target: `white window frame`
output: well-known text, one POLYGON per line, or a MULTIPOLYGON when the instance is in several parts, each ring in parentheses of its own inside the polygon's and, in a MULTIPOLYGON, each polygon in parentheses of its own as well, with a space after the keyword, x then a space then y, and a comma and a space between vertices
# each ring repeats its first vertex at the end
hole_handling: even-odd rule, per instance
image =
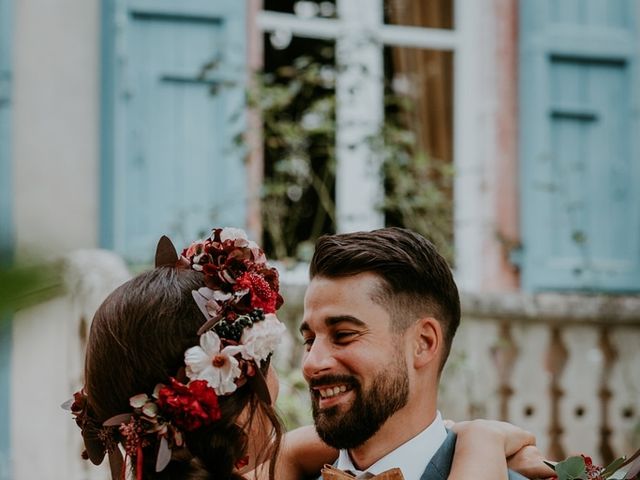
POLYGON ((420 48, 453 52, 454 56, 454 114, 453 129, 455 178, 454 198, 455 245, 458 283, 476 285, 481 275, 482 263, 478 258, 486 223, 482 215, 482 205, 485 195, 482 179, 482 156, 477 154, 479 137, 477 133, 478 101, 482 96, 478 83, 479 61, 474 42, 482 13, 478 3, 471 0, 454 0, 454 28, 450 30, 383 24, 383 0, 337 0, 338 19, 316 18, 301 18, 293 14, 261 10, 257 16, 258 27, 264 32, 286 31, 295 36, 336 41, 337 64, 347 66, 350 59, 357 58, 359 65, 366 64, 369 75, 358 75, 359 69, 339 69, 336 92, 338 100, 336 110, 337 133, 336 158, 336 215, 338 232, 367 230, 383 226, 383 216, 376 208, 383 194, 382 179, 377 175, 371 175, 371 161, 376 162, 375 153, 367 148, 366 142, 360 142, 357 149, 349 149, 349 142, 376 131, 383 119, 383 72, 382 55, 384 46, 420 48), (358 90, 347 92, 354 81, 358 83, 358 90))

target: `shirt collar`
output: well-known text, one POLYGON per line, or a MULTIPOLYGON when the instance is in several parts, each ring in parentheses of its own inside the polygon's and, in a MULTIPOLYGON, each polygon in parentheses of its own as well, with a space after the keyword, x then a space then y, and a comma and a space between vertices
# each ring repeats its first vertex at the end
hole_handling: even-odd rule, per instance
MULTIPOLYGON (((440 412, 437 412, 435 420, 427 428, 376 462, 365 471, 376 475, 394 467, 399 467, 402 471, 405 480, 418 480, 437 451, 446 439, 447 433, 440 412)), ((342 470, 349 470, 356 474, 363 473, 355 468, 347 450, 340 450, 336 466, 342 470)))

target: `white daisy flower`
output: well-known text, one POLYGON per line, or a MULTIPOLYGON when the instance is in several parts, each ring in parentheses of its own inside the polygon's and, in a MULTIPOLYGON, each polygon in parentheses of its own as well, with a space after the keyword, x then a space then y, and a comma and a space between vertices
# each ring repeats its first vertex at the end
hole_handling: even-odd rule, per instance
POLYGON ((235 356, 239 353, 244 354, 244 346, 227 346, 221 349, 222 343, 219 336, 214 331, 209 331, 200 336, 200 346, 191 347, 185 353, 186 373, 190 380, 205 380, 215 391, 217 395, 225 395, 234 392, 237 387, 234 381, 242 375, 239 363, 235 356))

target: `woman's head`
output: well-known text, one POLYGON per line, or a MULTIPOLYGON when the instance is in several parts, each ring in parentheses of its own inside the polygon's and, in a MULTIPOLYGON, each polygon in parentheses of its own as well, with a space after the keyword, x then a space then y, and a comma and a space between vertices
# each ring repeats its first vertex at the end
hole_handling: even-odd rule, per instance
POLYGON ((238 232, 216 229, 210 239, 191 245, 177 261, 137 276, 114 291, 99 308, 93 320, 86 353, 84 395, 82 408, 74 404, 90 458, 95 461, 95 438, 99 438, 99 448, 117 456, 114 446, 119 442, 136 467, 137 473, 145 478, 234 478, 235 472, 247 459, 252 464, 275 456, 282 429, 272 407, 265 380, 268 375, 270 354, 283 328, 273 314, 281 301, 278 292, 277 273, 267 266, 261 251, 238 232), (259 435, 263 440, 262 458, 255 458, 250 439, 259 435))
POLYGON ((175 377, 179 369, 184 366, 184 351, 199 342, 197 332, 203 321, 203 317, 191 296, 191 290, 197 290, 202 284, 202 274, 191 270, 168 267, 161 267, 141 274, 121 286, 109 295, 97 311, 93 320, 87 346, 85 366, 85 389, 97 416, 105 420, 130 409, 129 398, 143 392, 151 393, 157 383, 165 383, 169 377, 175 377))

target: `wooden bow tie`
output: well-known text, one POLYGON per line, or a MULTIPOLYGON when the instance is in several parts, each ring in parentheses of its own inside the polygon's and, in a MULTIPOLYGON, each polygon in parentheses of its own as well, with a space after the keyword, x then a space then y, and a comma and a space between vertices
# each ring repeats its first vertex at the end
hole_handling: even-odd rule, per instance
MULTIPOLYGON (((358 478, 350 473, 341 470, 330 465, 325 465, 321 471, 323 480, 352 480, 358 478)), ((376 475, 369 474, 367 477, 364 473, 360 478, 366 478, 370 480, 404 480, 403 474, 399 468, 394 468, 376 475)))

